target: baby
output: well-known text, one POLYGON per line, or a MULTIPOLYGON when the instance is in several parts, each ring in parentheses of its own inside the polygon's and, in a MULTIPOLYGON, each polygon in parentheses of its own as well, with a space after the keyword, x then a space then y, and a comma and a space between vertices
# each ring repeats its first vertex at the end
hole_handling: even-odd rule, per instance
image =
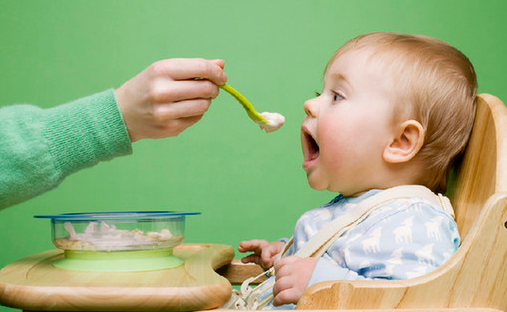
POLYGON ((325 68, 323 92, 303 104, 306 115, 301 128, 301 139, 304 158, 303 165, 310 186, 316 190, 327 190, 341 194, 329 203, 304 213, 295 226, 292 244, 284 257, 274 263, 285 242, 268 242, 264 240, 242 241, 238 248, 240 252, 254 252, 241 261, 258 263, 265 268, 275 267, 276 277, 272 277, 274 299, 267 308, 283 305, 283 309, 295 307, 285 304, 296 304, 307 287, 324 280, 406 279, 426 274, 443 264, 458 249, 460 238, 453 216, 441 207, 422 197, 414 197, 389 201, 339 237, 320 258, 301 258, 294 255, 309 238, 331 221, 353 210, 357 204, 374 195, 399 185, 422 185, 434 192, 445 193, 449 172, 454 160, 464 149, 470 134, 474 118, 477 83, 473 66, 464 54, 444 42, 424 36, 377 32, 356 37, 337 50, 325 68))

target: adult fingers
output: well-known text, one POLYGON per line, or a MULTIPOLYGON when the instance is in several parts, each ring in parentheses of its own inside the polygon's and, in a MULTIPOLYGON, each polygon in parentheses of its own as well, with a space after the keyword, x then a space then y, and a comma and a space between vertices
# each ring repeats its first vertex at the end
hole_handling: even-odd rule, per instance
POLYGON ((175 133, 176 137, 178 135, 186 129, 200 121, 202 117, 202 115, 198 116, 197 116, 181 118, 175 120, 177 123, 177 127, 175 133))
POLYGON ((202 115, 198 116, 182 118, 168 120, 167 122, 160 121, 152 126, 152 129, 149 136, 144 136, 155 139, 160 138, 173 137, 177 136, 186 129, 191 126, 198 122, 202 117, 202 115))
POLYGON ((224 60, 219 59, 210 60, 214 63, 217 64, 220 68, 224 69, 225 65, 225 64, 224 60))
POLYGON ((169 81, 161 78, 160 80, 156 81, 150 91, 150 96, 155 103, 174 102, 184 100, 201 98, 208 99, 213 99, 217 97, 219 93, 219 89, 218 86, 207 80, 196 80, 174 81, 169 81))
POLYGON ((162 60, 152 64, 152 68, 157 75, 169 77, 175 80, 185 80, 199 78, 209 80, 218 85, 223 85, 227 80, 227 76, 223 71, 222 62, 212 61, 198 58, 194 59, 187 59, 181 58, 179 59, 170 59, 162 60))
POLYGON ((201 117, 208 109, 212 100, 206 99, 197 99, 195 100, 191 100, 181 101, 173 103, 162 104, 156 105, 153 109, 154 115, 157 120, 162 123, 169 122, 169 121, 183 118, 196 117, 201 117))

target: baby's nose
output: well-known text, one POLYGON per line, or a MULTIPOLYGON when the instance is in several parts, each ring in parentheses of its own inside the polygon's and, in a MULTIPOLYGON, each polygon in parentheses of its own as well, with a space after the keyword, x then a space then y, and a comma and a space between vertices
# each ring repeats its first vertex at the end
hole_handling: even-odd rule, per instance
POLYGON ((317 106, 315 102, 315 99, 310 99, 304 102, 304 109, 307 116, 312 117, 316 117, 317 111, 317 106))

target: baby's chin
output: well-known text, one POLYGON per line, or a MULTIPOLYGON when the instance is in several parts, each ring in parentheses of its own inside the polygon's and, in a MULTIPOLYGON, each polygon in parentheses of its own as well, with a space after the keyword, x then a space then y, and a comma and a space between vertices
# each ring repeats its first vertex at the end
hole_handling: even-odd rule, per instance
POLYGON ((322 181, 316 180, 318 179, 313 178, 311 173, 307 173, 307 180, 310 187, 315 190, 318 191, 328 190, 327 184, 326 186, 322 181))
POLYGON ((345 196, 355 196, 348 192, 349 191, 339 189, 335 186, 333 186, 316 179, 313 179, 310 174, 307 174, 307 180, 309 185, 313 190, 320 191, 328 191, 332 193, 337 193, 342 194, 345 196), (351 195, 346 195, 342 193, 344 192, 351 195))

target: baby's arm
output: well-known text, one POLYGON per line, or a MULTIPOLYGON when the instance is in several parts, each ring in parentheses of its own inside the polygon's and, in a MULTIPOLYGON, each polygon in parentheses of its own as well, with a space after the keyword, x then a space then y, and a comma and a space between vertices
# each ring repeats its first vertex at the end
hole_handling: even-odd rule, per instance
POLYGON ((248 252, 254 252, 240 260, 244 263, 252 262, 262 266, 262 267, 266 269, 272 267, 277 256, 282 250, 285 244, 285 243, 280 241, 274 242, 269 242, 265 240, 261 240, 255 239, 256 240, 242 241, 239 246, 237 250, 243 253, 248 252))

